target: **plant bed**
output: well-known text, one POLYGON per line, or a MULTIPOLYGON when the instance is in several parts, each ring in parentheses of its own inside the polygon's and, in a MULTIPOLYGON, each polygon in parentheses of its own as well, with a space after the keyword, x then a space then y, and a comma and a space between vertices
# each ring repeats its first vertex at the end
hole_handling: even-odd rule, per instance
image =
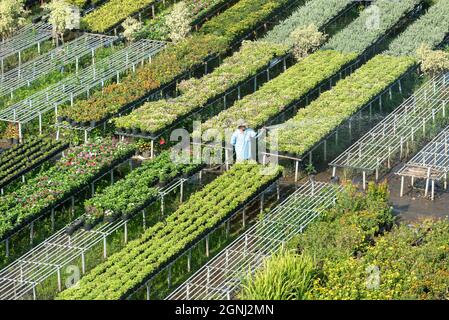
POLYGON ((49 169, 40 173, 35 177, 29 180, 17 190, 2 197, 0 205, 0 210, 3 214, 0 223, 0 239, 3 240, 38 217, 48 214, 51 209, 67 199, 92 182, 101 177, 102 173, 121 161, 130 157, 134 154, 135 150, 134 146, 120 142, 105 139, 97 143, 90 143, 71 148, 67 151, 64 157, 57 161, 55 165, 49 169))

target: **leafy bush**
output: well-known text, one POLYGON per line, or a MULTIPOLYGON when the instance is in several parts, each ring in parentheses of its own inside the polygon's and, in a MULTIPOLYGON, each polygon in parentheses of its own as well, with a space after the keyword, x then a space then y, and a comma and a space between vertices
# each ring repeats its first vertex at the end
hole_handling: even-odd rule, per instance
POLYGON ((40 173, 33 178, 29 180, 17 190, 2 197, 0 204, 0 238, 5 236, 10 232, 25 224, 31 219, 35 218, 45 213, 74 192, 87 185, 99 174, 105 170, 131 156, 134 152, 134 146, 114 140, 107 139, 94 143, 89 143, 74 147, 66 151, 65 156, 58 160, 56 165, 47 170, 40 173))
POLYGON ((29 13, 24 7, 24 0, 5 0, 1 2, 0 9, 0 36, 2 40, 12 34, 16 30, 25 24, 26 20, 25 16, 29 13))
POLYGON ((178 42, 186 38, 186 37, 190 31, 190 21, 191 15, 188 9, 189 9, 185 2, 182 1, 176 4, 175 4, 173 9, 171 13, 166 17, 166 24, 169 31, 169 36, 172 41, 178 42))
POLYGON ((433 77, 442 73, 449 71, 449 53, 441 50, 432 50, 428 45, 423 45, 418 49, 418 53, 417 53, 421 63, 421 68, 424 73, 431 77, 433 77))
POLYGON ((134 18, 128 17, 122 24, 123 30, 124 28, 123 35, 124 37, 130 42, 135 40, 139 32, 142 28, 142 23, 134 18))
POLYGON ((327 36, 318 30, 314 24, 312 24, 303 28, 299 28, 293 31, 290 35, 292 39, 293 43, 293 53, 295 57, 298 61, 304 58, 312 52, 318 49, 322 44, 326 40, 327 36))
POLYGON ((303 300, 306 294, 310 289, 316 270, 315 264, 312 258, 306 254, 298 255, 291 251, 282 251, 264 261, 263 269, 258 271, 253 275, 249 275, 244 279, 242 291, 239 298, 245 300, 303 300))

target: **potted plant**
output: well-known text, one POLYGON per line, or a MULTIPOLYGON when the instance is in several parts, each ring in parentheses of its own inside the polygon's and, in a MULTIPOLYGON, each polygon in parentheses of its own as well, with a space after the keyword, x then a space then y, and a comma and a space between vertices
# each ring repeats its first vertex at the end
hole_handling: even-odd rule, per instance
POLYGON ((113 211, 109 209, 106 209, 104 213, 104 221, 111 223, 111 222, 115 221, 118 217, 118 215, 113 211))
POLYGON ((77 231, 78 229, 82 227, 84 223, 83 219, 77 219, 74 221, 66 228, 65 233, 70 236, 71 235, 77 231))
POLYGON ((98 221, 98 218, 93 215, 89 214, 88 213, 86 217, 84 220, 84 226, 83 224, 84 230, 88 231, 92 230, 98 221))
POLYGON ((305 171, 309 178, 310 182, 314 182, 315 181, 316 173, 317 173, 315 167, 310 163, 306 166, 305 171))

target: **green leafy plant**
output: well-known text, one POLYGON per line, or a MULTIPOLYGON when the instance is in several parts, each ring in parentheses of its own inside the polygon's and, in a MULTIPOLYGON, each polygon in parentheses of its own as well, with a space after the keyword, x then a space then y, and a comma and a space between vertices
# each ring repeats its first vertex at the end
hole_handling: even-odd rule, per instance
POLYGON ((423 45, 419 48, 417 53, 421 63, 421 70, 426 74, 431 77, 433 77, 445 72, 449 71, 449 53, 442 50, 433 50, 427 45, 423 45))
POLYGON ((138 33, 141 31, 142 27, 142 23, 134 18, 128 17, 122 24, 123 30, 124 28, 123 35, 130 43, 136 39, 138 33))
POLYGON ((305 254, 299 255, 293 251, 283 250, 264 261, 264 266, 253 275, 250 275, 245 278, 242 285, 242 290, 238 299, 247 300, 304 300, 306 294, 312 286, 316 271, 316 267, 313 258, 305 254))
POLYGON ((0 34, 2 41, 4 39, 26 23, 26 16, 29 12, 25 9, 24 4, 24 0, 2 0, 0 7, 0 34))
POLYGON ((191 16, 188 6, 185 2, 182 1, 176 4, 175 4, 173 9, 171 13, 166 17, 165 22, 169 32, 169 36, 172 41, 178 42, 186 38, 191 28, 190 24, 191 16))
POLYGON ((293 53, 295 57, 298 61, 304 58, 311 53, 319 48, 323 44, 327 37, 326 35, 319 31, 317 27, 313 23, 308 26, 303 28, 299 28, 293 31, 290 35, 292 39, 293 45, 293 53))

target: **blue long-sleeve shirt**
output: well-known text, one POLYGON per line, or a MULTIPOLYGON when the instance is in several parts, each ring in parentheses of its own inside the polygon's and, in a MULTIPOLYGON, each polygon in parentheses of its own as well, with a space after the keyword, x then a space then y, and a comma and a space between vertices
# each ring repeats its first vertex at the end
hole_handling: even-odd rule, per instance
POLYGON ((236 152, 236 157, 237 161, 247 160, 251 159, 251 155, 252 145, 251 140, 260 136, 260 134, 256 134, 255 130, 250 129, 246 129, 243 133, 238 128, 231 137, 231 143, 234 147, 236 152))

